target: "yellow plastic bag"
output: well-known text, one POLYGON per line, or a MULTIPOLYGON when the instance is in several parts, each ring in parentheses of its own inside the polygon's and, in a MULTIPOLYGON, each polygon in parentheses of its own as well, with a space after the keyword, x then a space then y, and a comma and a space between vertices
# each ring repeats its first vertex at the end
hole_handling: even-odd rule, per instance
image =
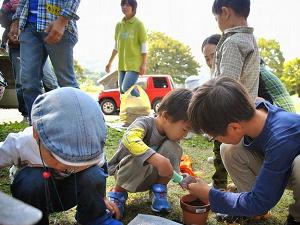
POLYGON ((120 112, 119 116, 121 121, 124 122, 125 126, 129 126, 137 117, 141 116, 145 116, 149 115, 151 110, 151 106, 150 101, 147 94, 146 93, 143 88, 138 85, 134 85, 124 93, 121 97, 120 112), (133 96, 132 97, 131 92, 134 88, 138 91, 140 95, 139 97, 133 96))

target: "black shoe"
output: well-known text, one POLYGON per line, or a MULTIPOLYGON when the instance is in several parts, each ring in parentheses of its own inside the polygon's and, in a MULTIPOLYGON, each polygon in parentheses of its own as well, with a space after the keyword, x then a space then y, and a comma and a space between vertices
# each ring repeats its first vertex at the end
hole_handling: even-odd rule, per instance
POLYGON ((284 225, 300 225, 300 222, 295 221, 295 219, 290 215, 288 215, 287 219, 284 225))

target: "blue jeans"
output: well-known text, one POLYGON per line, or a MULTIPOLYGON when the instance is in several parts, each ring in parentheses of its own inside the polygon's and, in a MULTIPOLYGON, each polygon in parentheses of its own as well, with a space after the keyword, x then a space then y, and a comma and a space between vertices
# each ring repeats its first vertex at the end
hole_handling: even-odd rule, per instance
POLYGON ((106 174, 103 169, 97 166, 94 166, 63 179, 55 179, 52 175, 46 182, 42 174, 45 170, 42 168, 26 167, 19 172, 15 178, 11 187, 12 195, 16 198, 39 209, 43 212, 43 216, 38 225, 49 225, 48 213, 59 212, 69 209, 77 205, 76 220, 81 224, 87 224, 106 214, 106 207, 103 199, 106 191, 106 174), (46 200, 45 187, 47 181, 49 188, 49 197, 48 201, 46 200), (63 210, 59 200, 61 200, 63 206, 63 210))
MULTIPOLYGON (((12 66, 12 70, 15 82, 16 93, 18 102, 18 109, 22 116, 27 117, 28 117, 28 113, 26 105, 23 96, 22 84, 21 80, 20 71, 20 48, 9 48, 9 56, 12 66)), ((55 75, 51 67, 51 63, 49 59, 50 58, 48 58, 44 66, 43 71, 43 82, 45 91, 49 91, 58 88, 57 80, 55 75)))
POLYGON ((18 109, 22 116, 27 117, 28 115, 27 107, 26 106, 23 96, 22 86, 21 82, 20 71, 20 58, 19 60, 20 54, 20 49, 18 48, 9 48, 9 56, 12 66, 12 70, 15 82, 16 93, 18 102, 18 109))
MULTIPOLYGON (((132 86, 136 83, 139 76, 137 72, 133 71, 119 71, 119 81, 120 93, 123 94, 132 86)), ((138 97, 140 96, 139 92, 137 90, 133 89, 131 93, 131 95, 138 97)))
POLYGON ((53 70, 51 62, 49 58, 48 57, 43 68, 43 78, 42 80, 44 88, 46 92, 53 90, 59 87, 56 76, 53 70))
POLYGON ((36 32, 35 24, 28 23, 25 28, 20 34, 21 72, 21 78, 24 98, 29 114, 31 111, 32 105, 37 96, 42 93, 42 87, 41 83, 42 77, 42 71, 47 57, 49 56, 53 66, 57 78, 58 84, 61 87, 69 86, 79 88, 74 72, 73 59, 73 49, 78 39, 66 30, 61 40, 55 44, 48 44, 43 41, 47 34, 43 32, 36 32))

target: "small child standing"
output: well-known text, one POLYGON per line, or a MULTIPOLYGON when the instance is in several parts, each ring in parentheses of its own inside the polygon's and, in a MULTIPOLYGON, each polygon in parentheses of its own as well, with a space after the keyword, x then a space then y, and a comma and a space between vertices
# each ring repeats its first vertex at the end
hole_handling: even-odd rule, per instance
MULTIPOLYGON (((218 23, 219 29, 223 32, 220 41, 218 35, 213 38, 217 48, 213 45, 208 45, 208 49, 202 49, 204 52, 206 60, 209 66, 212 66, 212 77, 225 76, 230 77, 243 84, 252 96, 253 100, 257 97, 259 84, 259 53, 257 44, 253 32, 253 28, 247 26, 247 18, 250 12, 250 0, 215 0, 212 7, 212 11, 218 23)), ((227 188, 227 174, 220 157, 219 151, 222 142, 214 141, 214 152, 217 157, 214 161, 215 166, 218 167, 213 178, 213 186, 218 188, 225 189, 227 188)))
POLYGON ((253 28, 247 26, 247 18, 250 12, 250 0, 233 0, 229 1, 225 0, 215 0, 212 7, 212 11, 218 23, 219 28, 223 33, 216 49, 215 60, 213 64, 212 73, 213 77, 222 76, 228 76, 242 83, 252 96, 253 100, 257 97, 259 82, 259 63, 260 61, 258 47, 253 32, 253 28))
POLYGON ((11 186, 12 195, 16 198, 39 209, 43 212, 43 217, 38 225, 49 225, 48 217, 49 213, 65 211, 77 205, 76 220, 83 225, 123 225, 120 221, 113 219, 107 209, 118 214, 118 209, 115 204, 108 201, 105 196, 106 186, 106 163, 103 149, 106 136, 106 127, 102 113, 97 102, 88 95, 78 89, 67 87, 63 87, 39 96, 34 102, 32 110, 32 121, 33 127, 28 127, 22 132, 9 134, 5 141, 0 143, 0 168, 12 165, 20 167, 11 186))
POLYGON ((187 117, 187 111, 190 100, 192 96, 192 91, 185 89, 178 89, 169 93, 163 99, 158 110, 158 116, 154 118, 152 117, 139 117, 134 121, 125 133, 122 139, 118 150, 108 164, 109 175, 114 175, 116 180, 116 186, 107 194, 110 201, 115 202, 118 206, 122 216, 124 213, 124 207, 128 196, 127 192, 141 192, 151 190, 152 202, 151 209, 156 212, 169 212, 171 208, 167 198, 167 184, 175 174, 174 170, 178 172, 182 153, 182 149, 177 142, 186 136, 190 129, 190 124, 187 117))

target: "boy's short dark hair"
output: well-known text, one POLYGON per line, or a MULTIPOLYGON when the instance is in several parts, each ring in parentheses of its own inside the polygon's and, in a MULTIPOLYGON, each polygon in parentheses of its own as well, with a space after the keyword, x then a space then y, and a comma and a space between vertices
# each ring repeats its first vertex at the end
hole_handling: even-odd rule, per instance
POLYGON ((233 122, 248 121, 253 117, 255 112, 254 103, 250 96, 242 85, 233 79, 224 76, 212 79, 196 89, 189 105, 188 113, 193 131, 197 133, 207 133, 214 136, 222 135, 226 134, 228 124, 233 122))
POLYGON ((132 8, 134 15, 136 14, 137 5, 137 1, 135 0, 121 0, 121 6, 125 5, 126 3, 130 5, 132 8))
POLYGON ((250 9, 250 0, 215 0, 213 4, 212 9, 213 14, 218 15, 220 15, 222 11, 222 7, 227 7, 233 9, 233 10, 237 15, 242 16, 247 19, 248 15, 249 17, 250 9))
POLYGON ((203 48, 206 46, 204 45, 210 44, 217 45, 220 39, 221 39, 221 35, 219 34, 215 34, 213 35, 212 35, 208 37, 203 41, 201 50, 203 51, 203 48))
POLYGON ((163 111, 164 112, 168 113, 166 114, 171 117, 172 122, 176 122, 182 120, 186 121, 188 120, 188 116, 187 112, 190 101, 192 97, 192 91, 187 89, 175 89, 167 94, 163 99, 158 109, 158 115, 162 115, 163 111))

